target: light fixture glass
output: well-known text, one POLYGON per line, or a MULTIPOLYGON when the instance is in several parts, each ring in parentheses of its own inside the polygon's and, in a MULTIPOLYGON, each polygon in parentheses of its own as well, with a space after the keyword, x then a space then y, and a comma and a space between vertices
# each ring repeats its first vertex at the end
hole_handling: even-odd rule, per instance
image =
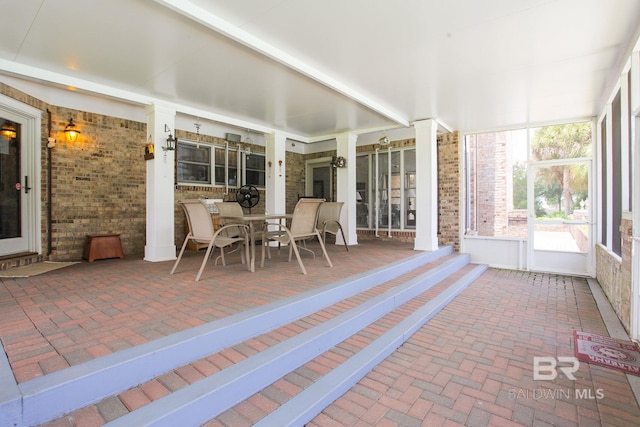
POLYGON ((176 139, 173 136, 170 129, 166 123, 165 126, 164 131, 170 134, 167 136, 166 142, 164 147, 162 147, 166 155, 166 151, 171 151, 175 150, 176 139))
POLYGON ((6 121, 5 121, 0 130, 0 135, 7 140, 11 140, 17 137, 17 133, 16 129, 12 122, 6 121))
POLYGON ((64 132, 66 136, 66 139, 71 142, 75 142, 77 140, 78 136, 81 132, 77 129, 77 127, 73 121, 73 118, 69 118, 69 122, 65 127, 64 132))

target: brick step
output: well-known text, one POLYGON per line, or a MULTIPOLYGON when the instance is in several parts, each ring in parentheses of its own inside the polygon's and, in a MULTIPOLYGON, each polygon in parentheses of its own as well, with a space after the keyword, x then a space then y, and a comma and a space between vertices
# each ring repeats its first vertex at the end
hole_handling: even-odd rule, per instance
POLYGON ((0 271, 4 271, 44 261, 45 259, 44 255, 32 252, 26 252, 24 253, 14 254, 0 257, 0 271))
POLYGON ((46 422, 137 386, 166 373, 268 331, 315 312, 368 289, 398 277, 414 269, 452 253, 451 247, 443 247, 437 251, 419 254, 333 283, 326 286, 193 328, 153 341, 20 383, 6 396, 0 395, 0 407, 6 420, 18 420, 17 425, 36 425, 46 422))

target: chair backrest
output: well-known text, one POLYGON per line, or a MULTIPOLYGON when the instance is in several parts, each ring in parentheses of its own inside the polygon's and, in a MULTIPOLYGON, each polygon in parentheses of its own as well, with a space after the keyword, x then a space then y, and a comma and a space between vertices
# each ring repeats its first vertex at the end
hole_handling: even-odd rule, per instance
POLYGON ((234 216, 241 217, 245 214, 239 203, 235 202, 215 202, 216 206, 221 216, 234 216))
POLYGON ((318 218, 317 225, 318 229, 323 229, 330 233, 336 234, 339 229, 340 214, 344 204, 344 202, 325 202, 320 205, 318 214, 318 218))
POLYGON ((295 236, 313 235, 315 233, 319 208, 322 203, 324 203, 324 199, 308 198, 300 198, 295 207, 291 221, 290 231, 295 236))
MULTIPOLYGON (((221 217, 227 217, 221 219, 221 225, 240 224, 245 224, 240 220, 236 220, 228 217, 241 217, 244 215, 244 211, 238 202, 216 202, 216 206, 221 217)), ((223 234, 228 237, 236 237, 241 234, 241 230, 234 227, 231 228, 228 228, 222 231, 222 235, 223 234)))
POLYGON ((189 225, 189 229, 195 240, 202 241, 210 241, 214 234, 214 230, 210 212, 208 207, 201 199, 187 199, 179 201, 185 213, 186 219, 189 225))

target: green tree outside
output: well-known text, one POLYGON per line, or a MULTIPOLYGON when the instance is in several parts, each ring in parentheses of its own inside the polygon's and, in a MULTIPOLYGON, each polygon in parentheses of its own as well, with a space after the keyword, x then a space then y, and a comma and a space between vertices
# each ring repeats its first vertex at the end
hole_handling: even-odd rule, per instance
MULTIPOLYGON (((542 127, 535 132, 531 141, 531 155, 534 160, 549 160, 590 157, 592 140, 591 123, 586 122, 561 125, 557 125, 542 127)), ((582 165, 570 165, 568 166, 556 166, 540 169, 541 173, 537 178, 547 187, 536 193, 544 197, 549 203, 558 204, 558 210, 568 217, 573 211, 573 205, 586 197, 586 190, 588 186, 588 170, 582 165), (554 197, 559 191, 560 197, 554 197)))

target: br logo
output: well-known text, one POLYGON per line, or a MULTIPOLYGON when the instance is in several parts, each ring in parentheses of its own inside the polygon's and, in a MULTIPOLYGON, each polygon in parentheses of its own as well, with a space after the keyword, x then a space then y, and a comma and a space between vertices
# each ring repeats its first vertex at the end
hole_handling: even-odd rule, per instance
POLYGON ((533 380, 555 380, 558 375, 558 370, 566 376, 570 380, 577 380, 573 374, 578 370, 580 365, 579 360, 575 357, 565 356, 561 356, 557 358, 551 357, 534 357, 533 366, 533 380), (563 364, 563 366, 558 366, 559 364, 563 364))

